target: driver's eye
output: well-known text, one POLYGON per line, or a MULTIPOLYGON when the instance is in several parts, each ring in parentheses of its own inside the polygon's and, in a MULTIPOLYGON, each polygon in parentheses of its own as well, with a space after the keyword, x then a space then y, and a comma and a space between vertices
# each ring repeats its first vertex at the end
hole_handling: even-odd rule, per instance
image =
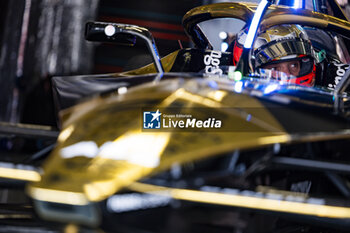
POLYGON ((293 62, 295 63, 290 64, 290 68, 295 69, 297 69, 299 66, 298 62, 293 62))

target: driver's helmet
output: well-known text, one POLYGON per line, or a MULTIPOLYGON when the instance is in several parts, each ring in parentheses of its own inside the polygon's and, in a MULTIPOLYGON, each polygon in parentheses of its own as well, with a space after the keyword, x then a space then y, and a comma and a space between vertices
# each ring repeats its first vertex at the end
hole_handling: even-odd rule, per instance
MULTIPOLYGON (((252 54, 255 58, 255 62, 254 67, 256 71, 260 69, 267 69, 279 72, 284 73, 284 79, 289 83, 293 83, 308 86, 313 86, 315 82, 316 64, 316 57, 315 52, 305 31, 300 25, 280 25, 272 27, 261 33, 257 37, 254 44, 254 49, 252 54)), ((234 49, 234 60, 240 57, 239 48, 242 44, 242 38, 246 37, 247 29, 243 29, 238 35, 234 49)))

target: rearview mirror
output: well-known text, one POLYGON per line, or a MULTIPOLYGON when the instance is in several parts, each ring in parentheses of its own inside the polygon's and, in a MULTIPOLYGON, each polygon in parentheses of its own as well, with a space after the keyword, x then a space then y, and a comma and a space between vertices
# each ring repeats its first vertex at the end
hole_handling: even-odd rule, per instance
POLYGON ((121 24, 117 23, 95 22, 87 22, 85 30, 85 36, 86 40, 92 41, 107 42, 119 44, 133 46, 136 42, 136 37, 141 39, 145 41, 154 61, 158 73, 164 73, 164 70, 162 66, 157 48, 155 44, 154 39, 151 33, 145 28, 134 25, 121 24))
POLYGON ((101 42, 105 42, 116 43, 118 44, 131 46, 135 45, 136 41, 136 36, 125 33, 123 33, 123 29, 125 29, 127 25, 117 24, 106 23, 92 22, 88 22, 86 25, 85 36, 86 40, 90 41, 101 42))

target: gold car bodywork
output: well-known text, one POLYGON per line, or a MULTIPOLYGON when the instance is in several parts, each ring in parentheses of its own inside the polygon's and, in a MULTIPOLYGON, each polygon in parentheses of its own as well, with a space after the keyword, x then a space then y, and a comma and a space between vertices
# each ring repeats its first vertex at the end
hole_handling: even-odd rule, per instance
MULTIPOLYGON (((257 148, 262 146, 299 141, 308 141, 350 137, 349 133, 310 135, 300 135, 296 138, 286 132, 280 124, 260 102, 252 96, 236 93, 231 90, 209 88, 206 81, 196 79, 187 80, 180 77, 176 79, 146 84, 130 89, 126 94, 115 96, 99 97, 70 109, 64 122, 63 129, 58 139, 58 144, 43 166, 43 174, 40 181, 30 183, 27 187, 27 192, 34 200, 80 206, 104 200, 115 193, 128 188, 137 191, 148 191, 150 187, 137 183, 141 179, 171 168, 175 164, 183 164, 216 156, 236 150, 257 148), (182 106, 179 113, 206 118, 219 115, 224 123, 222 127, 236 125, 236 130, 206 131, 199 132, 193 131, 182 132, 177 130, 159 131, 149 131, 142 129, 142 109, 147 108, 152 111, 171 108, 173 106, 182 106), (211 112, 202 112, 200 108, 210 108, 211 112), (251 115, 251 121, 247 121, 247 115, 251 115)), ((350 31, 350 23, 310 11, 271 6, 262 23, 263 28, 275 25, 284 17, 286 23, 294 22, 307 22, 311 26, 319 26, 326 29, 332 25, 331 29, 350 31)), ((194 31, 199 29, 194 26, 210 14, 210 18, 231 17, 249 21, 256 8, 256 4, 222 3, 197 8, 184 15, 184 28, 193 40, 194 31)), ((150 65, 140 69, 117 75, 116 76, 145 74, 155 72, 154 66, 150 65)), ((274 201, 273 205, 261 205, 259 209, 287 211, 293 203, 284 203, 281 208, 274 201)), ((166 72, 170 71, 177 54, 177 52, 162 60, 166 72)), ((240 206, 247 202, 229 202, 222 201, 223 205, 240 206)), ((350 217, 350 212, 348 208, 343 211, 341 216, 333 215, 327 217, 350 217)), ((329 208, 315 211, 305 212, 321 216, 329 208)), ((204 193, 196 193, 198 198, 181 198, 185 200, 199 201, 204 193)), ((222 200, 228 200, 224 195, 222 200)), ((299 209, 306 206, 298 206, 299 209)), ((250 208, 255 206, 244 206, 250 208)))
MULTIPOLYGON (((290 139, 278 122, 255 98, 222 90, 213 90, 200 84, 197 79, 190 81, 180 79, 145 85, 135 88, 125 95, 112 97, 107 99, 99 99, 74 107, 71 111, 78 114, 72 114, 59 137, 59 144, 45 164, 44 169, 45 174, 40 182, 30 184, 28 190, 34 199, 74 204, 84 204, 88 201, 100 201, 138 180, 146 176, 168 169, 175 163, 179 164, 194 161, 238 149, 251 148, 277 143, 284 143, 290 141, 290 139), (165 109, 179 104, 183 106, 179 113, 199 116, 204 119, 219 115, 223 121, 223 129, 219 132, 201 132, 191 131, 187 132, 171 131, 148 131, 142 129, 142 116, 141 107, 146 106, 151 109, 165 109), (94 142, 98 148, 109 142, 115 144, 115 151, 105 156, 100 150, 93 156, 87 156, 83 153, 74 155, 70 158, 64 158, 62 150, 83 141, 88 142, 94 142), (63 198, 63 192, 67 192, 67 197, 73 193, 79 193, 81 198, 77 199, 63 198), (236 125, 235 132, 225 131, 225 126, 236 125), (149 165, 147 161, 160 160, 153 165, 149 165), (61 198, 57 199, 52 190, 56 190, 61 198), (212 112, 203 112, 202 108, 211 108, 212 112), (246 119, 248 114, 253 116, 249 123, 246 119), (145 165, 135 160, 146 160, 145 165), (45 195, 45 190, 50 190, 50 195, 45 195), (121 150, 126 155, 119 155, 121 150), (152 106, 153 101, 158 103, 152 106)), ((79 149, 84 152, 84 147, 79 149)))
MULTIPOLYGON (((195 190, 188 190, 156 186, 139 183, 143 179, 169 169, 174 165, 180 165, 214 157, 237 150, 256 148, 273 144, 350 138, 349 131, 294 136, 287 133, 276 118, 254 97, 222 89, 216 90, 208 86, 208 81, 196 79, 187 80, 180 78, 147 84, 132 89, 123 95, 98 98, 70 109, 71 113, 58 139, 59 144, 44 165, 44 174, 40 181, 29 184, 27 188, 28 194, 36 201, 76 206, 87 206, 105 199, 117 192, 127 190, 142 192, 158 193, 177 199, 231 206, 288 212, 335 218, 350 218, 350 208, 303 203, 287 200, 279 201, 256 197, 246 197, 242 194, 232 195, 195 190), (158 109, 167 110, 175 106, 180 106, 178 113, 191 115, 206 119, 214 116, 222 120, 223 129, 198 131, 164 130, 150 130, 142 129, 142 112, 144 108, 154 111, 158 109), (248 122, 247 115, 251 117, 248 122)), ((83 224, 90 224, 85 219, 83 224)), ((43 213, 42 218, 48 218, 43 213)))

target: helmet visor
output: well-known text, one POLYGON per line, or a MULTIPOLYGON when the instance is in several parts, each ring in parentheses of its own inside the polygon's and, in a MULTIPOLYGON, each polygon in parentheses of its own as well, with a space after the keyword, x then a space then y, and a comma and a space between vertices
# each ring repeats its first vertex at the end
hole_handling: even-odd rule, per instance
POLYGON ((263 66, 258 71, 260 78, 270 80, 277 80, 283 82, 283 83, 296 84, 307 86, 313 86, 314 82, 315 65, 312 58, 306 56, 302 56, 297 58, 285 60, 280 60, 272 62, 263 66))
POLYGON ((268 63, 260 67, 264 69, 269 69, 285 73, 287 76, 298 77, 303 77, 313 72, 314 65, 314 61, 311 57, 303 55, 299 55, 298 57, 289 59, 277 60, 268 63))
POLYGON ((287 38, 289 39, 278 40, 262 46, 254 51, 255 59, 255 66, 258 68, 265 64, 286 58, 292 57, 296 57, 299 55, 303 55, 311 57, 314 57, 313 51, 311 43, 300 38, 287 38))

